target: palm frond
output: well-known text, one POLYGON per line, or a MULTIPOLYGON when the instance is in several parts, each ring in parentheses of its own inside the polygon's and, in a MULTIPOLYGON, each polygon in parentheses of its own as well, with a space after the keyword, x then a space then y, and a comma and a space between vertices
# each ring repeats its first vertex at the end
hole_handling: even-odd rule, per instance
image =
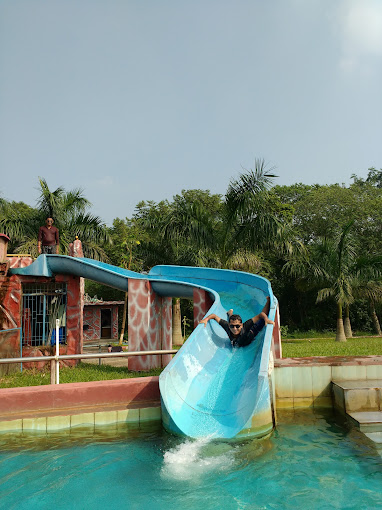
POLYGON ((253 216, 256 212, 261 210, 267 195, 267 193, 273 183, 273 179, 277 176, 273 173, 273 169, 267 170, 264 160, 257 159, 255 162, 255 169, 247 170, 236 179, 232 179, 229 184, 225 197, 225 205, 229 213, 229 217, 233 222, 237 216, 243 215, 247 217, 253 216))

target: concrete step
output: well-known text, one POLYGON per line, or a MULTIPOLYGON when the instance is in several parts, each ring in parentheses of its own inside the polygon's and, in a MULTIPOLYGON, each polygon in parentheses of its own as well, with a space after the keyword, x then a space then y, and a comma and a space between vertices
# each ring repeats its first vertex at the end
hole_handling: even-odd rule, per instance
POLYGON ((368 432, 364 434, 370 439, 370 440, 374 442, 377 449, 382 451, 382 432, 368 432))
MULTIPOLYGON (((347 413, 353 422, 360 430, 366 434, 371 433, 380 433, 382 436, 382 411, 364 411, 358 412, 347 413)), ((374 437, 380 437, 379 436, 374 437)))
POLYGON ((332 386, 333 394, 333 400, 335 407, 345 413, 351 414, 355 412, 370 411, 382 411, 382 380, 380 379, 371 380, 356 380, 334 381, 332 386))

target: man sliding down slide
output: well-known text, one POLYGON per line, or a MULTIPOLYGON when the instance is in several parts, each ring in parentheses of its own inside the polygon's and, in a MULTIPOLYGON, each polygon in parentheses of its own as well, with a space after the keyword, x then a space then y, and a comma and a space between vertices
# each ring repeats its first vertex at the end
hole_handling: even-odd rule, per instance
POLYGON ((270 298, 268 295, 267 301, 262 311, 251 319, 249 319, 243 324, 241 316, 233 313, 233 309, 228 310, 229 322, 219 317, 215 314, 211 314, 200 321, 206 327, 209 320, 214 319, 227 333, 233 347, 243 347, 249 345, 266 324, 274 324, 274 322, 267 317, 270 309, 270 298))

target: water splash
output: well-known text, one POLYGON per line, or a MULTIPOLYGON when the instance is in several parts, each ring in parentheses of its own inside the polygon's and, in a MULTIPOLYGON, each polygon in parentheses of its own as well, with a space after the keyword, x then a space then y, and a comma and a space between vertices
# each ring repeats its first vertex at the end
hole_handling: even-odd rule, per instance
POLYGON ((220 472, 230 469, 234 463, 234 449, 229 445, 225 443, 214 443, 210 437, 192 440, 188 439, 164 453, 161 475, 165 478, 169 478, 181 480, 196 480, 205 475, 212 472, 220 472))

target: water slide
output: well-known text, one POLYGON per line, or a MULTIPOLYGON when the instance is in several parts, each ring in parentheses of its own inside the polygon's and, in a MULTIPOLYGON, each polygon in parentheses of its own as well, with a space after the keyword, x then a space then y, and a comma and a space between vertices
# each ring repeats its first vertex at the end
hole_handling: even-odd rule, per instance
MULTIPOLYGON (((251 345, 243 348, 233 348, 224 330, 213 320, 206 325, 199 324, 160 376, 160 388, 162 403, 162 416, 164 427, 171 432, 195 438, 202 437, 218 438, 257 437, 264 436, 273 429, 272 392, 268 370, 273 326, 269 325, 262 330, 251 345)), ((259 313, 265 304, 267 295, 271 297, 270 319, 275 319, 276 303, 269 281, 259 276, 238 271, 176 266, 155 266, 145 275, 86 258, 77 258, 59 255, 42 255, 32 264, 24 268, 12 269, 13 274, 50 277, 56 274, 70 274, 90 279, 127 292, 129 279, 145 279, 151 282, 154 291, 160 296, 193 298, 193 289, 198 288, 207 292, 213 303, 208 313, 214 313, 222 318, 227 318, 227 311, 231 308, 242 317, 244 321, 259 313)))

